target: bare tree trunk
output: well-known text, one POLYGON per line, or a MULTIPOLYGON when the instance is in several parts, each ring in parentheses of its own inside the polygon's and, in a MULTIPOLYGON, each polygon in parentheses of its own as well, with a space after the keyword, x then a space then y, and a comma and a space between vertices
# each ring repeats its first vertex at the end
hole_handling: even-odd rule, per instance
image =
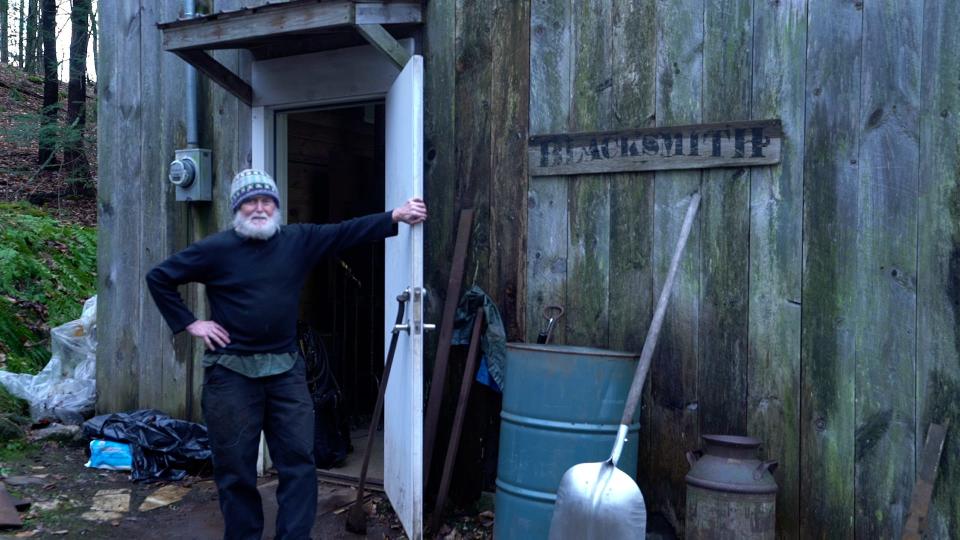
POLYGON ((94 73, 92 74, 96 80, 99 67, 98 58, 98 41, 97 18, 96 12, 91 7, 90 14, 90 32, 92 37, 92 41, 94 65, 94 73))
POLYGON ((71 23, 72 27, 69 62, 69 76, 67 114, 68 137, 64 149, 63 161, 71 171, 74 178, 83 179, 75 187, 81 189, 85 187, 89 173, 89 165, 84 152, 83 141, 86 105, 86 69, 87 47, 89 39, 88 23, 90 19, 91 0, 73 0, 71 12, 71 23))
POLYGON ((28 13, 26 23, 26 48, 24 54, 24 68, 27 73, 36 74, 38 68, 37 64, 38 34, 38 26, 37 22, 38 16, 37 9, 39 0, 27 0, 28 4, 28 13))
POLYGON ((24 0, 20 0, 19 7, 20 7, 19 14, 18 52, 18 63, 21 70, 25 70, 25 58, 24 54, 25 44, 24 40, 25 28, 25 20, 26 20, 24 7, 24 0))
POLYGON ((57 113, 59 108, 58 99, 58 85, 55 30, 56 0, 42 0, 41 8, 40 35, 43 45, 44 96, 39 137, 38 163, 44 168, 48 168, 54 164, 54 156, 56 148, 57 113))
POLYGON ((9 0, 0 0, 0 23, 0 46, 0 62, 5 64, 9 63, 9 0))

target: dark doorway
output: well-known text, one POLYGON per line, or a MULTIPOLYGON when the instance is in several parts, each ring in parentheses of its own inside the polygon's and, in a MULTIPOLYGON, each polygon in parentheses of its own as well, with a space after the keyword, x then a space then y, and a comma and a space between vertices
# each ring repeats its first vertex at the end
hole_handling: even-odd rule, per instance
MULTIPOLYGON (((357 477, 366 443, 366 436, 383 368, 384 350, 383 243, 354 247, 320 264, 305 284, 299 318, 314 327, 322 339, 343 396, 342 413, 347 417, 352 432, 354 449, 343 466, 319 472, 346 480, 357 477)), ((287 223, 333 223, 384 210, 384 107, 381 102, 286 113, 287 223)), ((381 431, 370 465, 370 480, 376 484, 382 482, 382 435, 381 431)))

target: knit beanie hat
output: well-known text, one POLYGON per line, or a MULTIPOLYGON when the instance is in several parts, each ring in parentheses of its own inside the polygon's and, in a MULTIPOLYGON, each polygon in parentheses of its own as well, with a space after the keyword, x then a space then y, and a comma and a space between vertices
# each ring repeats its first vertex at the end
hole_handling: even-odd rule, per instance
POLYGON ((278 190, 274 181, 269 174, 263 171, 254 169, 245 169, 237 174, 233 179, 231 185, 230 197, 232 209, 235 213, 243 202, 253 197, 260 195, 264 195, 273 198, 278 208, 280 204, 278 190))

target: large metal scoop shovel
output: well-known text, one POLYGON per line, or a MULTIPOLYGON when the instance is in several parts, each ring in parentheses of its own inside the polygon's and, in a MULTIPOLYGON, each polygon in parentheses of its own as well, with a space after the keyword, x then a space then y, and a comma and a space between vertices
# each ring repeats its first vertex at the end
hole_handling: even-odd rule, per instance
POLYGON ((560 482, 549 534, 550 540, 609 540, 645 538, 646 529, 646 511, 643 497, 635 481, 616 466, 626 439, 628 428, 638 404, 665 314, 676 272, 700 202, 700 193, 695 193, 691 198, 665 284, 661 292, 630 389, 614 446, 610 458, 603 462, 578 464, 567 470, 560 482))

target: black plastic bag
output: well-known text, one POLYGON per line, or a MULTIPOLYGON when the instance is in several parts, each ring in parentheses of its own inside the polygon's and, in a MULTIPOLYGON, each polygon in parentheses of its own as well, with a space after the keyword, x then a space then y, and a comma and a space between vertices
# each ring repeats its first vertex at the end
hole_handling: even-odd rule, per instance
POLYGON ((197 475, 210 473, 212 461, 206 427, 196 423, 175 419, 157 410, 145 409, 126 413, 115 413, 95 417, 83 423, 83 432, 87 437, 110 440, 130 444, 133 456, 131 479, 135 481, 174 481, 183 479, 187 474, 197 475))
POLYGON ((328 469, 342 465, 352 448, 350 441, 350 431, 346 416, 342 413, 343 395, 334 376, 329 356, 321 338, 315 330, 301 321, 298 325, 298 335, 300 346, 305 362, 308 386, 314 406, 314 455, 317 468, 328 469))

